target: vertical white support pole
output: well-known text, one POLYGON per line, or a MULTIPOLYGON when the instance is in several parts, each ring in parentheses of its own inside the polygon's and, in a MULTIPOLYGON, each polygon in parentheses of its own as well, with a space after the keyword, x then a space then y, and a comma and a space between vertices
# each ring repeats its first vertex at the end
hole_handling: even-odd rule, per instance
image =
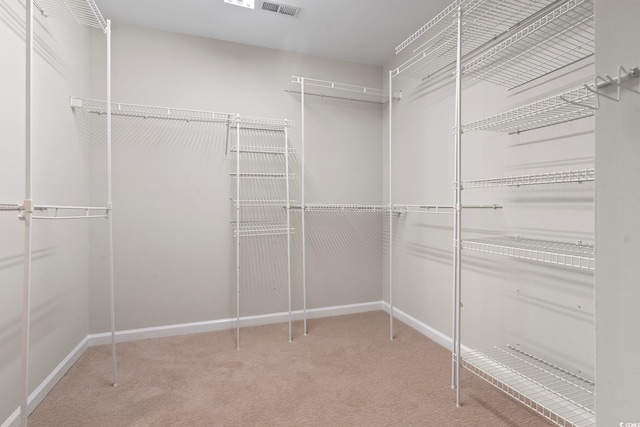
POLYGON ((107 188, 108 228, 109 273, 110 299, 111 333, 112 359, 113 384, 114 388, 118 384, 117 375, 117 361, 115 332, 116 328, 115 321, 115 295, 114 272, 113 247, 113 222, 112 199, 112 126, 111 71, 111 21, 107 19, 107 27, 106 31, 107 43, 107 124, 107 188))
POLYGON ((290 201, 290 189, 289 166, 289 154, 288 131, 288 123, 285 123, 284 135, 285 141, 285 164, 286 186, 286 213, 287 235, 287 267, 288 302, 289 320, 289 342, 292 342, 292 300, 291 293, 292 295, 291 284, 291 227, 290 210, 291 206, 290 201))
POLYGON ((240 117, 238 113, 236 117, 236 126, 237 130, 236 141, 236 210, 236 337, 237 351, 240 347, 240 268, 240 217, 240 158, 241 154, 240 139, 240 117))
POLYGON ((456 221, 454 233, 455 237, 455 252, 454 256, 455 274, 455 305, 454 309, 456 314, 454 331, 455 339, 455 346, 456 364, 455 369, 456 405, 460 407, 460 379, 461 357, 461 246, 462 242, 461 235, 461 218, 462 214, 461 185, 461 138, 462 134, 461 125, 461 56, 462 30, 462 7, 458 6, 457 39, 456 85, 455 138, 455 221, 456 221))
POLYGON ((389 133, 389 139, 388 143, 389 147, 388 151, 389 165, 388 163, 389 183, 389 263, 389 287, 390 323, 390 340, 394 339, 393 330, 393 320, 394 316, 393 303, 393 210, 392 187, 392 114, 393 94, 393 90, 392 86, 393 82, 393 77, 391 69, 389 72, 389 121, 388 125, 389 133))
POLYGON ((301 217, 302 239, 302 271, 303 293, 303 308, 304 336, 307 336, 307 308, 306 285, 306 240, 305 217, 306 210, 305 199, 305 79, 301 77, 301 158, 302 156, 301 165, 301 217))
POLYGON ((31 254, 32 233, 31 224, 33 204, 31 198, 31 173, 32 99, 32 82, 33 68, 32 64, 33 44, 33 2, 29 0, 26 3, 26 51, 25 130, 25 190, 24 213, 21 217, 25 223, 24 246, 24 269, 22 301, 21 344, 21 372, 20 395, 20 426, 27 427, 29 389, 28 388, 30 325, 31 254))

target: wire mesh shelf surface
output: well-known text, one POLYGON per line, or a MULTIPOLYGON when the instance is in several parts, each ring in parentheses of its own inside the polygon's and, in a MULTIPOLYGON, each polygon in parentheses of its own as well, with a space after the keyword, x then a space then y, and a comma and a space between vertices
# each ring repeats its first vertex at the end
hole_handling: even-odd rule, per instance
POLYGON ((497 347, 486 352, 472 351, 464 354, 462 361, 463 366, 475 374, 558 425, 562 426, 585 427, 595 426, 595 383, 556 366, 512 346, 501 348, 497 347))
POLYGON ((305 207, 305 211, 312 212, 359 212, 363 213, 368 212, 388 212, 389 208, 388 205, 371 205, 349 204, 307 204, 305 207))
POLYGON ((282 154, 282 155, 295 152, 294 148, 288 148, 281 146, 253 146, 241 145, 239 151, 237 146, 232 147, 231 152, 249 153, 264 154, 282 154))
POLYGON ((262 236, 285 235, 294 231, 294 227, 288 227, 286 221, 248 221, 240 222, 239 228, 234 220, 232 223, 234 237, 249 237, 262 236))
POLYGON ((589 244, 561 242, 548 240, 530 239, 517 236, 503 236, 478 239, 463 240, 462 247, 469 250, 550 264, 565 266, 585 270, 595 270, 595 253, 594 246, 589 244))
POLYGON ((579 87, 494 116, 466 124, 462 126, 464 132, 483 130, 501 132, 516 133, 545 127, 593 116, 597 105, 596 94, 583 85, 579 87))
POLYGON ((391 72, 394 77, 405 72, 416 77, 427 78, 452 65, 456 59, 457 37, 457 19, 458 9, 462 10, 462 25, 463 29, 461 51, 463 57, 516 26, 529 17, 535 14, 553 2, 552 0, 456 0, 438 15, 418 30, 395 49, 397 54, 412 44, 418 45, 414 50, 415 55, 397 68, 391 72))
MULTIPOLYGON (((153 106, 117 103, 112 103, 112 114, 115 115, 176 120, 200 122, 212 122, 229 124, 234 127, 239 123, 241 128, 252 128, 281 130, 287 127, 292 127, 296 124, 294 120, 262 118, 240 116, 230 113, 202 111, 153 106)), ((71 98, 71 106, 91 113, 104 114, 107 112, 107 104, 105 101, 76 98, 71 98)))
POLYGON ((243 198, 239 199, 232 199, 235 205, 249 207, 256 207, 277 206, 286 207, 288 203, 292 202, 293 200, 280 199, 270 198, 243 198))
POLYGON ((595 50, 594 17, 594 7, 593 0, 568 0, 560 6, 465 64, 462 68, 463 73, 477 79, 485 80, 495 84, 512 88, 537 78, 594 54, 595 50))
POLYGON ((52 16, 58 18, 72 21, 77 23, 83 25, 99 28, 106 32, 107 28, 107 23, 94 1, 95 0, 33 0, 35 5, 41 12, 45 16, 52 16))
POLYGON ((229 174, 234 178, 247 179, 264 179, 268 180, 277 179, 294 179, 294 174, 278 173, 253 173, 250 172, 246 173, 233 173, 229 174))
POLYGON ((292 76, 292 81, 288 83, 285 90, 290 93, 301 93, 302 89, 302 82, 304 79, 304 94, 333 98, 375 103, 384 103, 388 101, 388 97, 382 89, 373 88, 313 79, 295 76, 292 76))
POLYGON ((581 170, 559 171, 524 175, 484 179, 464 181, 462 185, 463 189, 518 186, 564 183, 580 183, 595 180, 595 169, 579 169, 581 170))

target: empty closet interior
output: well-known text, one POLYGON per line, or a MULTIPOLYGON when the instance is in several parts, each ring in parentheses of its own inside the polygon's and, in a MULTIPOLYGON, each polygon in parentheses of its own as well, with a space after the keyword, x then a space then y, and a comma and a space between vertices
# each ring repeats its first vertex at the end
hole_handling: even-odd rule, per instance
POLYGON ((639 421, 631 379, 640 374, 631 362, 637 344, 619 337, 639 323, 629 315, 638 294, 630 286, 636 267, 618 261, 636 253, 634 226, 610 228, 612 223, 633 224, 634 194, 620 189, 620 175, 632 186, 638 152, 630 142, 637 126, 640 53, 632 41, 633 17, 640 16, 639 2, 583 0, 456 0, 417 28, 406 28, 405 37, 384 65, 368 65, 110 22, 94 0, 0 1, 0 33, 8 59, 0 70, 4 100, 0 190, 0 419, 2 426, 27 425, 27 416, 90 345, 111 344, 111 385, 118 385, 117 342, 223 329, 235 329, 235 346, 242 352, 242 326, 288 322, 286 341, 302 340, 313 332, 308 319, 381 309, 389 313, 388 337, 394 340, 394 320, 401 320, 451 350, 451 405, 465 405, 461 369, 472 372, 558 425, 582 427, 639 421), (601 371, 613 378, 600 388, 601 371))

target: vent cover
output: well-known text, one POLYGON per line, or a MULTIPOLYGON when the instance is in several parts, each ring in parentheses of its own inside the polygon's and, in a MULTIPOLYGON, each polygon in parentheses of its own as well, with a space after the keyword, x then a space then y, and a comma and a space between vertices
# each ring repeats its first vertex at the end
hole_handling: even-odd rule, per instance
POLYGON ((296 17, 299 13, 301 9, 300 7, 268 1, 262 1, 262 10, 272 12, 289 16, 296 17))

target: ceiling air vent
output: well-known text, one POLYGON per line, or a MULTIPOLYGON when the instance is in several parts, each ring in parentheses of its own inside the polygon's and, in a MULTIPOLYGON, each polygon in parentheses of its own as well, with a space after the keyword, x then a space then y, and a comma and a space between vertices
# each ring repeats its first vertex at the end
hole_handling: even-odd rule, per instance
POLYGON ((290 5, 289 5, 268 1, 262 1, 262 10, 268 11, 285 15, 296 17, 299 13, 302 8, 290 5))

